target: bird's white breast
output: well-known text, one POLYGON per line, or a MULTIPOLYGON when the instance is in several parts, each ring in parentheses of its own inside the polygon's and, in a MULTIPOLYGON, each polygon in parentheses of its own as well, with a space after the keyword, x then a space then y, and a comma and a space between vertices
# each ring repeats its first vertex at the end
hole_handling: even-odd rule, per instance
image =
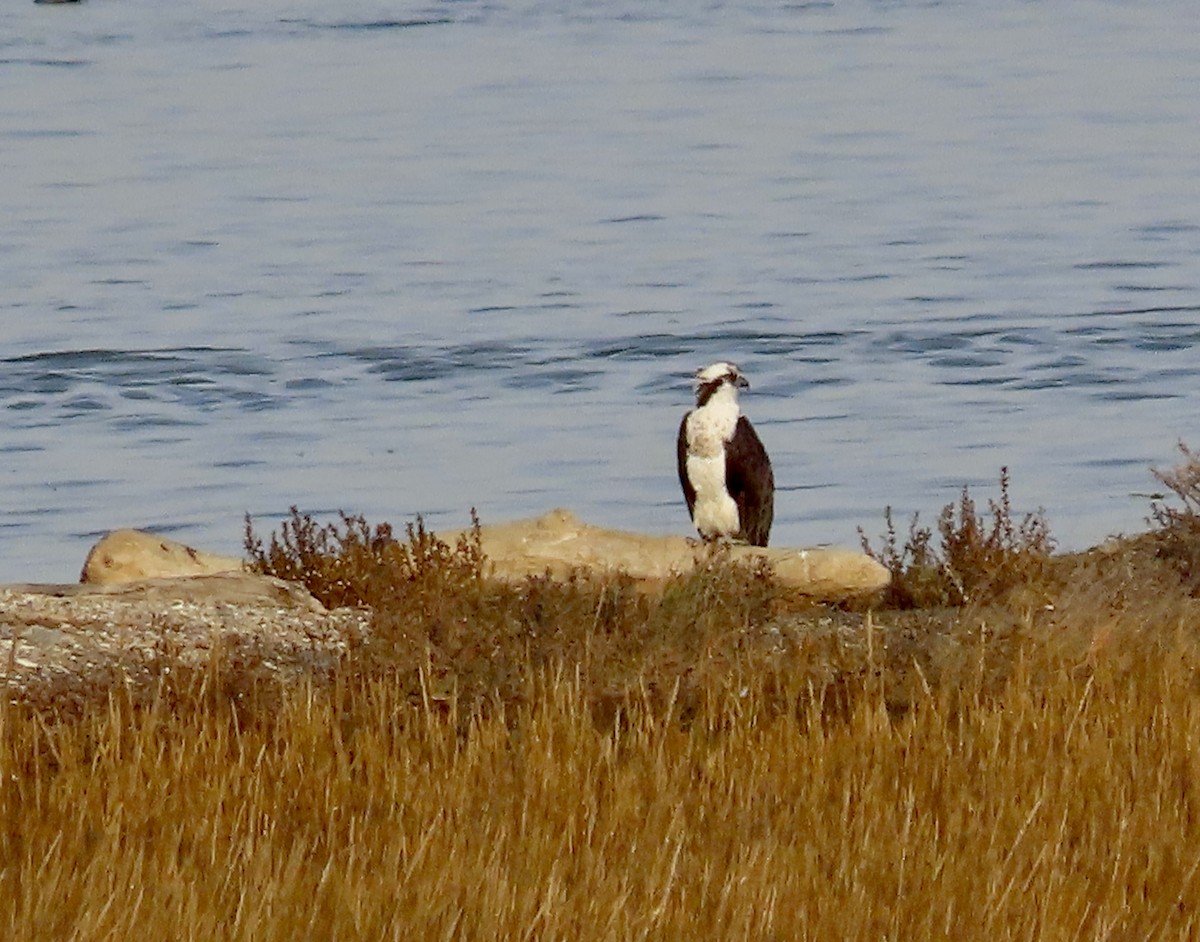
POLYGON ((686 472, 696 494, 692 522, 705 538, 720 536, 732 537, 740 530, 740 522, 736 504, 727 492, 725 474, 725 446, 734 433, 740 414, 735 391, 731 388, 724 388, 717 391, 704 406, 696 408, 686 417, 685 432, 687 449, 686 472))

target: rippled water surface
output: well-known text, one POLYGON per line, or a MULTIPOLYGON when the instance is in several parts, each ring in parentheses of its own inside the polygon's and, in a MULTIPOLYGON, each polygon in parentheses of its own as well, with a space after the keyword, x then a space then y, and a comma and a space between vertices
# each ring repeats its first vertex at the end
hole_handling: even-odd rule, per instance
POLYGON ((931 516, 965 484, 983 501, 1007 464, 1018 509, 1042 507, 1062 545, 1077 548, 1145 524, 1152 465, 1170 466, 1178 438, 1200 445, 1200 27, 1190 3, 746 3, 537 2, 168 4, 121 0, 54 6, 16 0, 0 13, 0 581, 71 580, 95 537, 114 526, 143 526, 215 551, 239 553, 245 511, 269 531, 291 503, 324 517, 340 509, 399 524, 419 513, 434 527, 463 525, 473 505, 486 523, 566 505, 593 522, 654 532, 690 531, 674 471, 674 437, 694 369, 719 358, 739 361, 754 385, 744 403, 772 454, 780 487, 774 543, 855 545, 858 524, 877 534, 885 505, 931 516))

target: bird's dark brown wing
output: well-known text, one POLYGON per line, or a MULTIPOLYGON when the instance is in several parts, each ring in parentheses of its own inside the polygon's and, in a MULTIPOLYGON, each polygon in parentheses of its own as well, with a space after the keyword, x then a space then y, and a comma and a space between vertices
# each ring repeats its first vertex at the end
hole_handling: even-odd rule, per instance
POLYGON ((687 455, 686 426, 689 413, 684 415, 683 419, 680 425, 677 442, 677 468, 680 481, 688 509, 689 519, 693 514, 696 497, 696 492, 688 477, 686 466, 687 455))
POLYGON ((726 447, 726 487, 738 507, 740 526, 739 537, 756 546, 767 546, 773 518, 774 478, 769 458, 754 428, 745 416, 741 416, 726 447))

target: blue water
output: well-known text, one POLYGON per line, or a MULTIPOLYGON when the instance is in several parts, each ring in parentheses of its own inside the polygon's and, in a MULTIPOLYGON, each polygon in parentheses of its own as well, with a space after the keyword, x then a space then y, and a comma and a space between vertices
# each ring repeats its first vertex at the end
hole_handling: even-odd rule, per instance
POLYGON ((1170 467, 1178 438, 1200 445, 1200 30, 1191 4, 900 2, 729 3, 530 2, 165 4, 141 0, 42 5, 15 0, 0 17, 0 582, 74 579, 90 544, 110 527, 144 526, 212 551, 240 553, 244 512, 268 532, 292 504, 324 517, 340 509, 399 524, 419 513, 434 527, 463 526, 473 505, 486 523, 568 506, 592 522, 659 533, 690 531, 674 472, 674 437, 696 367, 733 358, 752 380, 744 404, 772 455, 779 487, 774 544, 857 544, 856 526, 878 534, 885 505, 931 518, 966 483, 982 503, 1007 464, 1018 510, 1043 509, 1063 548, 1079 548, 1146 525, 1152 466, 1170 467))

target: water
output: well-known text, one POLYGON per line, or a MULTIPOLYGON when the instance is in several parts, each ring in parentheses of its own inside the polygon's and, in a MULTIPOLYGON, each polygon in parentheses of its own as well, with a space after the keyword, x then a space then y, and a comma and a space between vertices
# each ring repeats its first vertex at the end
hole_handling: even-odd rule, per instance
POLYGON ((1195 419, 1200 392, 1200 34, 1190 3, 850 3, 536 2, 167 4, 141 0, 90 0, 78 5, 7 4, 0 23, 0 581, 73 580, 90 543, 113 526, 144 526, 213 551, 239 553, 244 512, 268 532, 293 503, 324 518, 340 509, 399 524, 419 513, 434 527, 462 526, 472 505, 488 523, 568 505, 588 521, 658 533, 690 531, 674 474, 674 437, 695 368, 725 357, 739 362, 754 384, 744 403, 772 454, 780 487, 774 543, 857 545, 856 526, 879 533, 884 505, 931 517, 967 483, 982 502, 1007 464, 1018 509, 1043 508, 1062 546, 1079 548, 1145 526, 1152 465, 1170 466, 1178 438, 1200 443, 1195 419))

